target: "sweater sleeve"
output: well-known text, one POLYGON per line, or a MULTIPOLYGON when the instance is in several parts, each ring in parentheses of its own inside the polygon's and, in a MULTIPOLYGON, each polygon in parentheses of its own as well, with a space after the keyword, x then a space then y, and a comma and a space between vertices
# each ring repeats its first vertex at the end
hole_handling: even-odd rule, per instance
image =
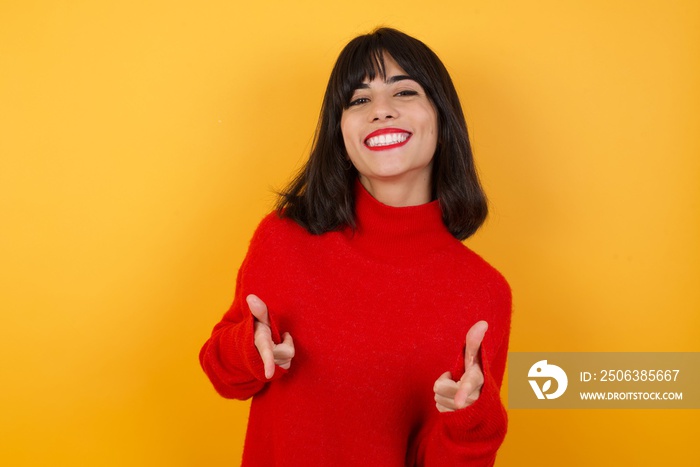
MULTIPOLYGON (((504 440, 507 428, 507 414, 500 398, 500 391, 504 374, 507 355, 511 316, 511 292, 506 282, 504 286, 500 286, 490 294, 493 307, 493 315, 487 336, 491 333, 490 343, 485 339, 481 349, 481 359, 484 382, 478 399, 467 408, 451 412, 439 413, 427 423, 417 441, 415 465, 423 467, 434 467, 450 465, 485 467, 494 465, 497 451, 504 440)), ((458 380, 464 372, 464 351, 452 372, 454 379, 458 380)))
MULTIPOLYGON (((223 397, 245 400, 253 396, 264 388, 267 383, 282 376, 287 371, 276 365, 274 376, 269 380, 265 379, 263 362, 254 343, 254 328, 255 320, 248 307, 245 299, 248 294, 255 293, 256 276, 261 268, 252 266, 263 261, 267 234, 264 220, 257 229, 252 239, 246 256, 238 272, 234 299, 232 304, 221 320, 214 327, 211 335, 200 351, 199 356, 200 364, 216 390, 223 397)), ((273 316, 269 311, 271 326, 272 338, 275 343, 281 342, 280 334, 273 316)))

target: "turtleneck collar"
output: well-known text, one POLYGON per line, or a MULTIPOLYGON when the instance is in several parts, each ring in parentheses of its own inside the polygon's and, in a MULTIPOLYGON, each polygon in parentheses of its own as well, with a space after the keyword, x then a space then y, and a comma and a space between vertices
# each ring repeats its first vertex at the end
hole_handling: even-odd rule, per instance
POLYGON ((346 230, 349 242, 362 251, 372 256, 386 258, 411 257, 432 252, 458 241, 447 229, 443 222, 441 210, 437 200, 417 206, 395 207, 386 205, 374 198, 358 180, 355 184, 355 202, 356 228, 346 230))

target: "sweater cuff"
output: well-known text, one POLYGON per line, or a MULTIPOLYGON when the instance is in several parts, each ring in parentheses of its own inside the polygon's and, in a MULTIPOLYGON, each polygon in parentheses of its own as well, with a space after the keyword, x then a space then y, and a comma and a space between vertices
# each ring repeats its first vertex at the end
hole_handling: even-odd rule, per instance
MULTIPOLYGON (((235 326, 229 328, 227 334, 220 340, 222 353, 225 359, 231 358, 230 362, 239 359, 255 380, 263 382, 271 381, 280 377, 288 371, 278 366, 275 366, 275 372, 272 378, 268 379, 265 376, 263 361, 254 342, 254 334, 255 318, 250 313, 246 318, 235 326)), ((281 342, 279 330, 271 318, 271 331, 273 343, 277 344, 281 342)))
MULTIPOLYGON (((500 397, 500 390, 493 377, 490 366, 490 357, 482 346, 481 351, 481 366, 484 377, 484 382, 477 400, 466 408, 442 414, 444 426, 449 437, 456 441, 460 440, 473 439, 473 433, 477 431, 488 436, 504 437, 507 422, 505 409, 502 404, 500 397)), ((463 352, 460 361, 461 371, 452 373, 456 381, 464 374, 464 360, 463 352)))

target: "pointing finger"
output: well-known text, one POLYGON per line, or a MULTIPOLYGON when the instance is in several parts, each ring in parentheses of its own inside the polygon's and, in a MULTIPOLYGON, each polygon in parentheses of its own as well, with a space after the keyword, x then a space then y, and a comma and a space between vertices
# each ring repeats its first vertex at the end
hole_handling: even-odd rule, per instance
POLYGON ((488 327, 488 323, 482 320, 474 324, 469 330, 466 336, 465 357, 465 369, 473 365, 477 358, 481 344, 488 327))
POLYGON ((251 294, 246 297, 246 301, 248 305, 251 312, 256 319, 265 325, 270 326, 267 307, 263 301, 260 298, 253 294, 251 294))

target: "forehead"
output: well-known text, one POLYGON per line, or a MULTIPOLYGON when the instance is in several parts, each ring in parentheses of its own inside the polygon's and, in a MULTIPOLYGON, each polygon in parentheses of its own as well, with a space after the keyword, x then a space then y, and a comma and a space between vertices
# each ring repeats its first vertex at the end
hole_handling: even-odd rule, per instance
POLYGON ((380 79, 385 82, 391 78, 399 75, 408 76, 408 74, 396 61, 392 56, 385 52, 383 52, 380 59, 376 61, 375 66, 372 73, 367 72, 363 78, 362 82, 365 83, 380 79))

